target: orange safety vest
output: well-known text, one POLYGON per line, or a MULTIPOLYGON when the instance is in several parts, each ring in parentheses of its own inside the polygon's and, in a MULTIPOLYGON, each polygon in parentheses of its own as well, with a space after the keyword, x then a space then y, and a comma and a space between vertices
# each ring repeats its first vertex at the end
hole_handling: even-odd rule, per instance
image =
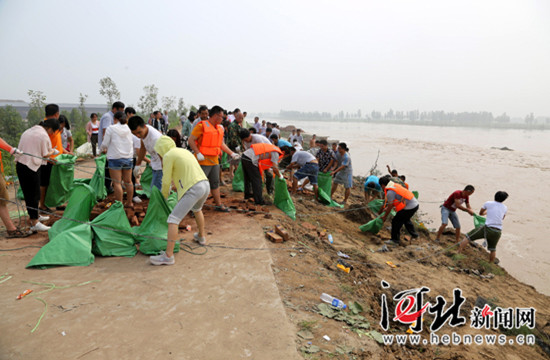
POLYGON ((283 152, 276 146, 271 144, 261 143, 256 144, 252 144, 251 146, 254 151, 255 155, 259 157, 258 164, 259 169, 262 176, 264 171, 270 168, 274 165, 271 160, 271 152, 275 152, 279 153, 279 160, 283 156, 283 152))
POLYGON ((405 200, 410 200, 414 198, 414 194, 410 191, 401 185, 390 181, 384 190, 385 196, 384 209, 387 202, 387 191, 390 190, 394 191, 398 195, 402 197, 401 201, 394 198, 393 203, 396 213, 401 210, 406 206, 405 200))
POLYGON ((224 130, 223 126, 219 125, 215 128, 207 119, 201 122, 203 128, 203 132, 201 142, 199 148, 200 153, 207 156, 216 156, 220 155, 222 151, 221 146, 223 142, 224 130))

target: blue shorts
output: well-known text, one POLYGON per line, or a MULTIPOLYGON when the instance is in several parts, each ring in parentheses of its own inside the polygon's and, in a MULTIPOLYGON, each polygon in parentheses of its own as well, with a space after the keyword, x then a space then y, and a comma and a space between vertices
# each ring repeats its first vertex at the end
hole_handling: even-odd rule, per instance
POLYGON ((445 207, 446 206, 441 206, 441 212, 442 224, 448 225, 448 220, 450 219, 452 224, 455 229, 460 228, 460 224, 458 216, 456 213, 456 211, 452 211, 445 207))
POLYGON ((298 180, 308 177, 309 180, 311 185, 317 185, 318 183, 317 178, 319 170, 319 167, 317 163, 307 163, 299 169, 294 175, 298 180))
POLYGON ((129 169, 131 170, 133 166, 133 159, 129 158, 131 159, 109 159, 108 162, 108 168, 111 170, 121 170, 125 169, 125 170, 129 169))
POLYGON ((160 191, 162 188, 162 180, 163 174, 162 170, 152 170, 152 174, 151 189, 151 191, 153 187, 157 187, 160 191))

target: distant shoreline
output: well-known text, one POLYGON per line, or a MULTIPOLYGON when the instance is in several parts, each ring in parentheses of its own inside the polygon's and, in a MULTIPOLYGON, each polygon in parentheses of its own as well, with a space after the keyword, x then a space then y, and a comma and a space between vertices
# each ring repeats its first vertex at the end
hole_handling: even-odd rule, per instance
POLYGON ((511 123, 503 124, 493 124, 489 125, 482 124, 478 125, 454 123, 436 123, 429 121, 402 121, 362 119, 344 119, 330 118, 332 119, 324 118, 315 119, 307 118, 291 118, 270 116, 270 118, 275 118, 278 120, 290 121, 335 122, 341 121, 346 122, 355 122, 379 124, 406 125, 419 126, 444 127, 449 128, 449 127, 493 129, 506 130, 508 129, 513 130, 532 130, 536 131, 541 130, 550 130, 550 124, 509 124, 511 123))

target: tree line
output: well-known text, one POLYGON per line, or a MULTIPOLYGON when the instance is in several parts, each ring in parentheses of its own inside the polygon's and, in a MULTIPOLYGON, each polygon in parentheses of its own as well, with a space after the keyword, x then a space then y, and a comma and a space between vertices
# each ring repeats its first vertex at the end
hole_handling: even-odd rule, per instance
MULTIPOLYGON (((404 111, 395 111, 391 109, 386 112, 382 112, 374 110, 369 114, 362 116, 361 110, 354 112, 347 112, 341 111, 335 114, 328 112, 304 112, 289 110, 280 110, 279 117, 290 119, 335 120, 352 120, 382 122, 393 122, 406 124, 439 125, 483 126, 487 127, 494 126, 506 127, 506 124, 511 124, 511 117, 505 113, 495 116, 490 112, 485 111, 473 112, 418 111, 420 110, 404 111)), ((550 118, 542 118, 542 123, 539 123, 532 112, 524 117, 524 124, 528 127, 536 125, 540 128, 548 128, 550 124, 550 118)))
MULTIPOLYGON (((23 119, 19 112, 12 106, 5 106, 0 108, 0 134, 3 139, 13 146, 17 146, 21 135, 25 130, 41 122, 45 116, 45 107, 47 103, 47 98, 43 91, 35 90, 28 90, 29 102, 29 109, 26 119, 23 119)), ((183 114, 187 114, 189 110, 197 112, 197 108, 193 106, 187 107, 183 98, 177 98, 173 96, 164 96, 159 99, 159 88, 153 84, 143 87, 144 93, 139 99, 136 110, 140 116, 147 120, 152 112, 158 110, 167 111, 171 128, 179 123, 179 117, 183 114)), ((80 93, 78 99, 78 107, 67 110, 62 110, 61 114, 65 115, 71 124, 71 131, 75 145, 75 149, 87 141, 86 124, 90 119, 85 104, 88 98, 87 94, 80 93)), ((109 77, 105 77, 99 80, 99 94, 106 99, 106 111, 110 110, 113 103, 121 99, 121 94, 115 82, 109 77)), ((2 156, 5 175, 14 175, 13 161, 10 156, 2 156)), ((97 114, 100 118, 102 113, 97 114)))

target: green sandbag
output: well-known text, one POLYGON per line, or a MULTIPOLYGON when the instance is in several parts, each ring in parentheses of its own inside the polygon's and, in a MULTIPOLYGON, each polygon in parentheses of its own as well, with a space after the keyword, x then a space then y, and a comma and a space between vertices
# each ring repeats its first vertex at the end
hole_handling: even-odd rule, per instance
POLYGON ((318 194, 319 198, 322 203, 332 207, 336 207, 343 208, 344 206, 332 200, 330 195, 331 191, 332 183, 332 177, 330 173, 318 172, 318 194))
MULTIPOLYGON (((139 251, 148 255, 156 255, 162 250, 166 250, 167 241, 166 241, 168 229, 167 219, 171 211, 169 205, 160 192, 155 186, 152 190, 150 199, 145 218, 140 226, 133 227, 133 232, 139 234, 135 236, 135 240, 140 243, 139 251)), ((179 252, 179 243, 176 242, 174 252, 179 252)))
POLYGON ((96 169, 89 184, 94 191, 96 196, 96 199, 101 200, 107 197, 107 190, 105 186, 105 170, 106 156, 103 154, 95 159, 96 169))
POLYGON ((94 235, 94 241, 92 247, 93 254, 103 256, 117 256, 134 257, 138 250, 134 244, 134 236, 131 234, 132 230, 121 202, 116 201, 109 209, 98 216, 91 222, 94 235))
POLYGON ((359 229, 364 232, 370 232, 374 234, 376 234, 382 229, 383 225, 383 220, 379 217, 378 217, 374 219, 365 224, 360 226, 359 229))
POLYGON ((140 182, 142 189, 137 191, 138 194, 147 196, 149 199, 151 196, 151 188, 152 178, 153 172, 152 174, 152 169, 148 163, 146 167, 146 168, 142 174, 140 180, 140 182))
POLYGON ((413 194, 416 199, 418 199, 419 195, 418 191, 412 191, 413 194))
POLYGON ((230 168, 229 157, 227 153, 223 152, 221 160, 221 164, 222 170, 225 170, 230 168))
POLYGON ((44 246, 38 252, 29 263, 26 268, 34 267, 45 269, 54 266, 88 266, 94 262, 94 257, 91 251, 92 235, 92 230, 90 225, 86 224, 76 224, 71 227, 70 230, 60 233, 54 237, 50 237, 50 241, 44 246))
POLYGON ((475 228, 477 228, 481 226, 485 225, 486 219, 486 218, 477 214, 474 214, 473 217, 474 224, 475 228))
POLYGON ((275 182, 274 191, 274 204, 287 215, 294 220, 296 219, 296 210, 292 200, 288 191, 286 180, 283 180, 278 177, 273 178, 275 182))
POLYGON ((384 203, 384 200, 382 199, 377 199, 368 203, 368 207, 372 212, 376 214, 379 213, 379 212, 382 207, 384 203))
POLYGON ((244 192, 244 173, 242 167, 242 163, 239 163, 238 167, 235 172, 234 175, 232 183, 232 187, 233 191, 238 192, 244 192))
POLYGON ((73 184, 83 184, 90 185, 91 179, 92 178, 77 178, 79 179, 74 179, 73 184))
POLYGON ((90 217, 91 211, 96 204, 95 193, 91 186, 84 184, 78 184, 73 187, 70 194, 69 201, 63 215, 63 218, 54 223, 48 233, 50 239, 54 238, 58 235, 68 230, 79 223, 67 219, 74 219, 83 222, 88 222, 90 217))
POLYGON ((48 267, 61 265, 74 266, 87 266, 94 262, 94 257, 91 252, 92 242, 92 231, 91 226, 87 223, 90 216, 91 210, 96 202, 94 190, 90 186, 83 184, 78 184, 72 189, 67 207, 64 213, 64 217, 82 221, 80 222, 72 221, 64 218, 56 221, 48 232, 50 242, 43 247, 39 251, 26 267, 38 267, 43 269, 48 267))
POLYGON ((45 198, 45 205, 48 207, 55 207, 63 205, 67 201, 69 193, 73 185, 74 177, 74 165, 76 160, 76 156, 68 154, 61 154, 55 158, 56 162, 53 166, 50 177, 50 181, 45 198))
MULTIPOLYGON (((368 205, 367 205, 371 211, 375 214, 378 214, 382 207, 384 203, 384 199, 377 199, 368 203, 368 205)), ((394 209, 391 210, 391 215, 395 217, 396 213, 394 209)))
POLYGON ((178 201, 177 194, 176 192, 172 192, 166 200, 168 206, 170 210, 170 212, 173 210, 176 205, 178 201))

